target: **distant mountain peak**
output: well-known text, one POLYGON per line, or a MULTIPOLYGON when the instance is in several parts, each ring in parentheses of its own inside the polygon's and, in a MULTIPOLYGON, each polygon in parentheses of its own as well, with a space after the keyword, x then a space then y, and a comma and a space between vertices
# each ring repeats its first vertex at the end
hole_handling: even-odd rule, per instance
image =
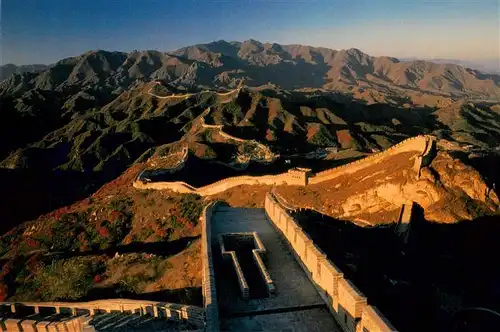
MULTIPOLYGON (((457 65, 437 65, 423 60, 406 62, 401 62, 395 58, 385 57, 373 57, 356 48, 352 48, 336 51, 331 49, 301 45, 283 45, 276 43, 263 43, 254 39, 249 39, 242 42, 219 40, 208 43, 189 46, 170 52, 151 51, 113 52, 102 50, 91 50, 79 56, 59 61, 49 72, 33 77, 17 78, 3 85, 10 91, 33 88, 52 89, 83 84, 106 84, 112 86, 119 84, 121 89, 127 89, 134 85, 136 81, 160 80, 178 86, 197 86, 205 88, 212 86, 226 85, 230 87, 243 78, 251 85, 256 86, 271 83, 283 89, 318 88, 334 91, 346 91, 350 87, 362 85, 375 90, 391 90, 395 93, 400 93, 402 88, 409 92, 417 90, 443 96, 479 96, 500 95, 500 76, 480 74, 457 65)), ((9 74, 24 72, 9 65, 2 71, 9 74)), ((40 71, 37 69, 27 69, 23 71, 40 71)))

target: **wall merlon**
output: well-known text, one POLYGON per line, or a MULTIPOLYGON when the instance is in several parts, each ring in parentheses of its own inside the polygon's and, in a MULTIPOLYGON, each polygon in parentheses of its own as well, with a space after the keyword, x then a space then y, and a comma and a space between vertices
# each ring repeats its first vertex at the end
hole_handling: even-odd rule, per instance
POLYGON ((184 182, 179 181, 175 182, 142 182, 142 172, 133 184, 136 189, 152 189, 159 190, 168 189, 182 193, 196 193, 202 196, 208 196, 213 195, 239 185, 278 185, 282 184, 295 185, 301 185, 314 184, 333 179, 339 176, 352 173, 377 163, 381 161, 388 156, 394 155, 398 153, 410 151, 418 151, 421 155, 421 161, 418 161, 415 168, 420 170, 421 166, 430 163, 432 152, 432 146, 435 146, 432 136, 418 136, 401 142, 386 150, 366 157, 357 161, 328 170, 323 171, 311 176, 306 175, 297 177, 297 170, 289 170, 289 172, 283 173, 276 175, 254 176, 240 176, 228 178, 221 180, 200 188, 196 188, 184 182))
POLYGON ((378 309, 374 306, 368 305, 363 312, 361 322, 361 332, 364 329, 369 331, 390 332, 395 332, 397 331, 392 325, 378 309))
POLYGON ((339 303, 352 317, 356 318, 360 318, 364 309, 367 304, 367 299, 363 295, 349 280, 345 279, 340 279, 338 283, 338 291, 339 303))
POLYGON ((267 193, 265 200, 265 208, 270 220, 280 229, 292 248, 299 263, 304 268, 334 317, 344 332, 369 331, 391 332, 396 331, 383 315, 374 308, 369 306, 366 298, 352 282, 344 278, 344 274, 334 263, 330 261, 324 253, 309 237, 289 214, 284 211, 278 200, 272 193, 267 193), (285 220, 288 227, 288 232, 281 219, 285 220))

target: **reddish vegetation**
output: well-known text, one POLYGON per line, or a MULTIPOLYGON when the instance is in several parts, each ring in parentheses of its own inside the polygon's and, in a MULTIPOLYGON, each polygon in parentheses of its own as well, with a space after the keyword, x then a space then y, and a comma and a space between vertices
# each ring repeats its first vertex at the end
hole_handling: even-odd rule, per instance
MULTIPOLYGON (((28 288, 32 279, 41 273, 40 269, 45 269, 44 261, 45 251, 59 250, 54 248, 55 238, 60 245, 66 245, 65 239, 71 238, 70 244, 76 251, 87 252, 93 249, 107 249, 117 245, 125 245, 135 242, 146 242, 173 241, 184 238, 192 238, 200 236, 200 227, 192 216, 193 206, 183 207, 181 195, 165 191, 140 191, 132 187, 132 183, 141 169, 141 165, 134 165, 119 177, 103 186, 90 197, 42 216, 10 231, 4 235, 9 241, 5 243, 7 250, 0 268, 0 284, 4 293, 3 299, 17 298, 35 301, 47 296, 51 291, 41 292, 47 285, 34 288, 28 288), (25 279, 28 286, 10 282, 22 276, 18 273, 28 273, 25 279), (38 254, 28 254, 34 250, 41 250, 38 254), (7 298, 7 286, 10 290, 7 298), (81 227, 77 230, 74 225, 81 227)), ((186 249, 181 249, 172 257, 163 257, 161 253, 151 263, 171 264, 175 267, 162 270, 157 278, 144 284, 147 289, 138 292, 149 292, 189 287, 199 287, 201 283, 201 270, 199 262, 199 240, 192 240, 186 249)), ((107 283, 102 274, 113 275, 118 284, 126 271, 118 271, 112 266, 105 265, 106 270, 99 274, 87 276, 96 284, 107 283)), ((131 262, 126 268, 133 270, 142 268, 131 262)))
POLYGON ((265 139, 268 141, 275 141, 276 139, 276 137, 274 133, 271 129, 267 129, 265 139))
POLYGON ((0 302, 6 301, 8 292, 7 286, 0 282, 0 302))
POLYGON ((101 275, 95 275, 93 279, 93 281, 95 284, 100 283, 102 279, 101 275))
POLYGON ((26 241, 27 245, 31 248, 35 248, 39 247, 39 243, 38 241, 31 238, 30 238, 26 239, 26 241))
POLYGON ((109 235, 109 230, 105 227, 99 227, 98 230, 99 235, 105 238, 107 238, 109 235))

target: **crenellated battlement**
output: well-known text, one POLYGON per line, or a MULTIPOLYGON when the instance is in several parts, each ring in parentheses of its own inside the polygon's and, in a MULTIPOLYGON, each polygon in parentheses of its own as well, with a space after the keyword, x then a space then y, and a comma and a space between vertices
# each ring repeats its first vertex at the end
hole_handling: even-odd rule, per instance
POLYGON ((194 193, 204 196, 214 195, 239 185, 301 185, 314 184, 330 180, 343 175, 350 174, 383 161, 386 158, 404 152, 415 151, 419 153, 415 161, 414 168, 415 172, 418 178, 421 168, 430 164, 434 156, 435 148, 435 142, 434 137, 426 135, 420 135, 401 142, 386 150, 342 166, 341 166, 311 175, 309 170, 292 169, 287 172, 276 175, 252 176, 240 176, 227 178, 202 187, 196 188, 182 181, 170 182, 144 182, 140 176, 134 181, 133 186, 138 189, 154 189, 158 190, 167 189, 181 193, 194 193))
POLYGON ((343 330, 347 332, 366 331, 392 332, 396 330, 384 316, 374 307, 368 304, 368 300, 356 287, 350 280, 346 279, 340 269, 332 262, 328 260, 324 252, 316 246, 309 236, 280 204, 273 194, 267 193, 265 201, 265 209, 269 218, 286 239, 295 255, 296 259, 307 273, 334 317, 343 330))

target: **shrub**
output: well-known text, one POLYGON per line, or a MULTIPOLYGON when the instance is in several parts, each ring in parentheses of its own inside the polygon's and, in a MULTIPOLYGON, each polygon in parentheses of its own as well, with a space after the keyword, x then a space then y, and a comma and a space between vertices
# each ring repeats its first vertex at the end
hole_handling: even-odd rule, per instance
POLYGON ((181 216, 189 220, 195 225, 197 225, 199 217, 203 209, 203 206, 201 196, 194 194, 186 194, 182 196, 180 203, 181 205, 181 216))
POLYGON ((123 197, 119 198, 115 198, 109 203, 109 207, 113 210, 119 211, 120 212, 126 214, 130 213, 130 209, 133 203, 131 199, 127 197, 123 197))
POLYGON ((139 234, 138 233, 137 240, 143 242, 147 240, 150 236, 154 234, 154 233, 153 229, 149 228, 144 228, 144 230, 143 228, 139 234))
POLYGON ((40 285, 41 289, 40 293, 42 300, 47 301, 70 300, 76 300, 86 295, 89 290, 94 286, 94 277, 104 271, 104 265, 93 257, 78 257, 75 258, 60 260, 44 267, 40 273, 35 277, 35 281, 40 285))
POLYGON ((77 212, 62 215, 52 226, 52 238, 51 240, 54 250, 63 251, 67 251, 76 248, 76 243, 74 240, 78 234, 80 232, 84 229, 88 219, 88 213, 84 212, 77 212))
POLYGON ((10 236, 9 235, 5 235, 0 237, 0 256, 1 256, 7 252, 8 252, 10 246, 11 240, 10 236))

